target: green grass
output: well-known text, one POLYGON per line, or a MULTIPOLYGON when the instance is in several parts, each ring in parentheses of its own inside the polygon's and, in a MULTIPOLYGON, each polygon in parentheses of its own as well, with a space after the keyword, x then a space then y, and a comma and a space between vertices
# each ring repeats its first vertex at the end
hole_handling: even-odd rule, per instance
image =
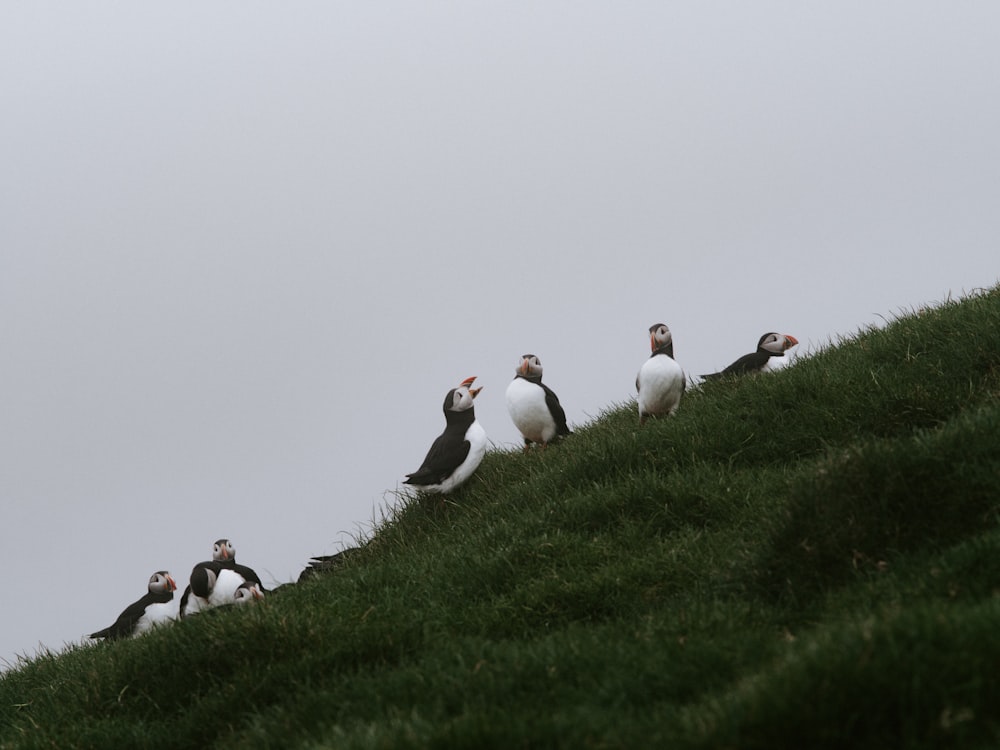
POLYGON ((639 427, 633 403, 615 405, 561 444, 539 453, 490 452, 469 485, 443 502, 403 502, 373 531, 362 552, 326 577, 278 591, 259 607, 208 613, 132 641, 83 647, 37 657, 0 677, 0 748, 42 747, 175 748, 587 747, 768 748, 996 747, 1000 739, 1000 289, 897 317, 896 321, 835 343, 791 368, 766 377, 716 382, 689 392, 676 416, 639 427))

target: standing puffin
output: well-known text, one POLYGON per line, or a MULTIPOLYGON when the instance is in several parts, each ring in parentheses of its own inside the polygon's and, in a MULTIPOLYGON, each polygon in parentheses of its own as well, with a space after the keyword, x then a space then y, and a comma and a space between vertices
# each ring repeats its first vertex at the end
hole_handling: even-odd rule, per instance
POLYGON ((638 408, 641 426, 649 416, 670 415, 675 414, 686 385, 685 374, 673 357, 673 345, 671 332, 665 324, 659 323, 650 327, 649 332, 652 353, 640 368, 636 380, 638 408))
POLYGON ((538 357, 532 354, 525 354, 521 358, 515 377, 506 389, 506 405, 512 420, 524 439, 525 450, 529 449, 532 443, 540 444, 543 448, 555 439, 571 434, 566 421, 566 416, 557 396, 549 387, 542 383, 542 366, 538 357))
POLYGON ((482 388, 470 388, 476 377, 466 378, 458 387, 448 391, 443 406, 446 423, 445 430, 433 443, 419 469, 407 476, 403 483, 412 485, 425 492, 447 494, 462 484, 470 477, 483 459, 487 443, 486 433, 475 417, 473 401, 482 388))
POLYGON ((159 624, 172 620, 176 615, 176 610, 170 607, 177 585, 168 571, 158 571, 150 577, 147 588, 148 593, 122 611, 116 621, 110 626, 89 635, 93 639, 117 639, 140 634, 159 624))
POLYGON ((781 334, 774 332, 768 332, 761 336, 755 352, 744 355, 720 372, 709 374, 702 377, 707 380, 716 379, 730 375, 740 375, 763 372, 770 369, 772 357, 784 357, 784 352, 798 344, 797 339, 788 334, 781 334))

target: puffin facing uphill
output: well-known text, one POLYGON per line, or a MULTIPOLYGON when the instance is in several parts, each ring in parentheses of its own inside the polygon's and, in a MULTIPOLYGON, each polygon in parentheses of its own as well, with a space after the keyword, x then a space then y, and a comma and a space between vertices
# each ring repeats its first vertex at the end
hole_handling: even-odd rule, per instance
POLYGON ((147 594, 127 607, 112 625, 89 635, 93 639, 118 639, 141 634, 156 625, 174 619, 176 611, 171 608, 170 604, 177 586, 168 571, 158 571, 150 577, 147 587, 147 594))
POLYGON ((571 434, 566 421, 566 416, 557 396, 549 387, 542 383, 542 366, 538 357, 532 354, 526 354, 521 357, 515 376, 506 391, 506 405, 512 420, 524 439, 524 449, 528 450, 533 442, 539 444, 544 448, 548 443, 561 437, 571 434))
POLYGON ((772 357, 784 357, 785 351, 797 345, 798 341, 792 335, 769 332, 761 336, 755 352, 744 355, 720 372, 705 375, 701 376, 707 380, 717 379, 729 375, 742 375, 767 371, 770 367, 772 357))
POLYGON ((442 434, 435 439, 419 469, 408 475, 404 483, 412 485, 424 492, 447 494, 466 481, 481 463, 486 449, 487 439, 485 431, 475 418, 473 401, 482 388, 470 388, 476 377, 464 379, 459 386, 448 391, 443 404, 446 426, 442 434))
POLYGON ((638 408, 641 426, 649 416, 671 415, 675 413, 686 386, 686 379, 683 371, 673 358, 673 345, 671 332, 665 324, 659 323, 649 327, 651 354, 641 367, 636 378, 638 408))

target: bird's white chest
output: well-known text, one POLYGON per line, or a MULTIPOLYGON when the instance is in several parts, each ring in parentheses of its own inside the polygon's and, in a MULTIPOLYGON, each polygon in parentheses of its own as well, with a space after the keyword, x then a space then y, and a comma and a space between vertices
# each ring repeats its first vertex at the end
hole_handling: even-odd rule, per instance
POLYGON ((179 597, 176 596, 168 602, 160 603, 152 603, 147 607, 145 612, 138 620, 133 634, 138 635, 147 631, 154 627, 171 621, 178 618, 179 612, 179 597))
POLYGON ((474 472, 484 457, 487 445, 487 437, 485 431, 478 421, 474 421, 469 427, 465 434, 464 439, 470 443, 470 449, 465 459, 439 486, 438 492, 447 493, 467 480, 474 472))
POLYGON ((506 402, 509 414, 516 427, 526 439, 539 443, 547 443, 554 439, 557 429, 556 423, 546 404, 545 393, 541 387, 522 378, 515 378, 509 385, 506 392, 506 402))
POLYGON ((244 577, 235 571, 230 569, 222 569, 218 574, 215 585, 209 595, 208 602, 212 607, 230 604, 234 603, 234 596, 236 589, 245 581, 244 577))
POLYGON ((767 361, 762 368, 760 372, 768 372, 780 370, 792 365, 795 357, 795 355, 790 352, 786 352, 784 355, 780 356, 769 357, 767 361))
POLYGON ((670 414, 676 411, 684 389, 685 377, 682 369, 670 356, 658 355, 646 360, 640 369, 637 380, 638 392, 638 405, 640 415, 670 414))

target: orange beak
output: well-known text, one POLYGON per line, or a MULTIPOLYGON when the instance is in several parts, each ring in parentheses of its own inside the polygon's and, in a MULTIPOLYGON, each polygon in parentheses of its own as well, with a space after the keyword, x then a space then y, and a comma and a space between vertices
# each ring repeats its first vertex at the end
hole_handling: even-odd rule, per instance
POLYGON ((529 370, 530 364, 528 360, 524 359, 520 364, 518 368, 518 372, 522 375, 527 375, 529 370))
POLYGON ((651 333, 650 338, 650 346, 652 351, 655 351, 657 347, 656 342, 655 335, 651 333))
POLYGON ((784 348, 786 350, 792 347, 797 345, 799 342, 795 337, 788 334, 783 334, 786 341, 784 348))
POLYGON ((167 577, 168 587, 168 591, 176 591, 177 587, 176 583, 172 577, 168 575, 167 577))
POLYGON ((459 387, 469 387, 469 391, 471 396, 475 398, 482 389, 482 387, 476 388, 471 388, 471 384, 476 380, 476 376, 472 376, 462 381, 459 387))

